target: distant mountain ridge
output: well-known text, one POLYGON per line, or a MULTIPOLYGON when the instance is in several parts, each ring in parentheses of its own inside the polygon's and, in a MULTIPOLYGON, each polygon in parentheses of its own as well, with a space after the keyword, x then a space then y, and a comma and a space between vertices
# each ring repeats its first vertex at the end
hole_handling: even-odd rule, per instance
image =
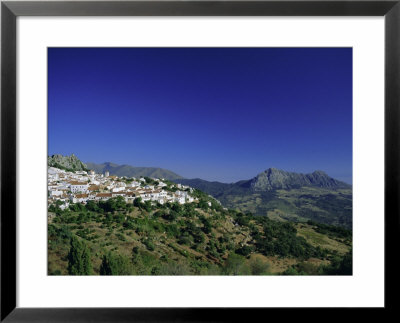
POLYGON ((128 165, 120 165, 113 163, 107 162, 100 164, 89 162, 87 164, 88 168, 95 171, 97 173, 103 173, 107 170, 111 175, 131 177, 136 177, 145 176, 155 178, 163 178, 169 180, 175 180, 182 179, 181 176, 169 170, 161 168, 151 167, 136 167, 128 165))
POLYGON ((290 189, 310 186, 314 187, 329 188, 348 188, 350 185, 330 177, 324 171, 315 171, 309 174, 305 174, 285 171, 274 168, 269 168, 251 180, 250 185, 255 191, 266 191, 276 189, 290 189))
POLYGON ((337 180, 329 176, 323 171, 314 171, 313 173, 305 174, 285 171, 274 168, 268 168, 268 169, 249 180, 244 180, 229 184, 215 181, 211 182, 197 178, 195 179, 179 179, 180 183, 192 186, 211 194, 216 194, 223 190, 227 190, 235 188, 240 189, 249 189, 253 191, 271 191, 279 189, 287 190, 304 187, 315 187, 331 189, 350 188, 351 185, 337 180))
POLYGON ((250 212, 256 215, 265 216, 276 219, 295 221, 313 220, 318 222, 337 225, 352 228, 352 186, 328 176, 325 172, 319 171, 307 174, 288 172, 274 168, 269 168, 251 179, 229 184, 217 182, 211 182, 200 179, 179 179, 175 182, 193 187, 213 196, 221 202, 224 207, 236 209, 245 212, 250 212))

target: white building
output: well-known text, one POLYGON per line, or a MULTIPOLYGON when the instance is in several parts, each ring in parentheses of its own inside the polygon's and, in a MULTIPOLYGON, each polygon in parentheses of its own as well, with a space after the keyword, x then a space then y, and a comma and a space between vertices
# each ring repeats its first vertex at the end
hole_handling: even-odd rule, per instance
POLYGON ((110 199, 112 196, 112 194, 110 193, 98 193, 95 198, 96 201, 100 201, 100 200, 102 201, 110 199))
POLYGON ((84 182, 71 182, 70 185, 70 189, 72 193, 86 193, 88 188, 88 184, 84 182))
POLYGON ((50 192, 50 196, 61 196, 63 193, 63 191, 57 190, 51 190, 50 192))
POLYGON ((174 198, 174 202, 178 202, 180 204, 184 204, 185 202, 185 197, 183 196, 175 195, 174 198))
MULTIPOLYGON (((158 179, 153 179, 159 181, 157 187, 140 183, 145 182, 144 178, 137 179, 133 178, 131 183, 127 184, 122 180, 126 177, 119 178, 118 176, 110 176, 108 170, 104 175, 91 172, 88 174, 82 171, 76 172, 67 172, 54 168, 48 168, 48 203, 51 204, 58 202, 64 203, 62 208, 67 207, 70 202, 77 203, 87 203, 88 200, 101 201, 105 201, 113 197, 121 196, 128 202, 132 203, 136 198, 141 197, 143 201, 156 201, 162 204, 169 202, 177 202, 181 204, 192 202, 198 200, 192 198, 187 192, 177 190, 174 194, 163 189, 167 185, 158 179)), ((179 185, 182 189, 188 186, 179 185)))
POLYGON ((128 203, 133 203, 133 202, 136 198, 140 196, 138 193, 132 192, 127 192, 125 195, 125 201, 128 203))
POLYGON ((89 198, 89 195, 87 194, 76 194, 75 196, 71 196, 71 201, 74 203, 86 203, 89 198))
POLYGON ((121 187, 123 186, 119 187, 116 187, 112 188, 112 192, 120 192, 125 190, 125 187, 121 187))

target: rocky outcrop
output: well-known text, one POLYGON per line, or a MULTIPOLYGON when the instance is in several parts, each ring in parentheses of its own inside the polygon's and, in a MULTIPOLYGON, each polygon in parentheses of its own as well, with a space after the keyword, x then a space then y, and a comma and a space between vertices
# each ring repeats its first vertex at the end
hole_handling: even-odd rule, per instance
POLYGON ((50 167, 54 167, 70 171, 86 171, 87 169, 87 165, 82 162, 73 154, 70 155, 72 156, 64 156, 60 154, 54 154, 56 155, 48 156, 48 166, 50 167))

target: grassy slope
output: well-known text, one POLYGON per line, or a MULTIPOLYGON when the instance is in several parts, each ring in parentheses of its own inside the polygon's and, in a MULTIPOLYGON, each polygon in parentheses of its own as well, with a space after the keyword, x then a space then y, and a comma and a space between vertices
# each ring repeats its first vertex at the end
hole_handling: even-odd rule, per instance
POLYGON ((336 252, 342 256, 350 250, 351 244, 343 238, 331 237, 327 235, 316 232, 311 225, 305 224, 297 224, 296 226, 297 230, 297 234, 305 238, 307 242, 314 246, 319 246, 327 249, 331 251, 336 252))
POLYGON ((232 184, 227 184, 215 182, 210 182, 199 179, 182 179, 177 181, 197 188, 217 198, 225 207, 239 210, 243 212, 251 212, 256 215, 265 216, 278 220, 282 219, 296 222, 300 221, 314 220, 323 223, 334 225, 339 225, 350 229, 352 226, 352 188, 344 188, 332 189, 316 187, 305 187, 287 190, 257 191, 253 191, 249 185, 249 181, 244 181, 232 184))
POLYGON ((224 205, 230 208, 240 209, 243 213, 249 211, 257 215, 268 216, 272 219, 279 220, 279 219, 300 222, 304 222, 311 219, 315 221, 332 225, 339 225, 348 228, 352 228, 352 193, 351 189, 343 189, 333 190, 309 187, 289 190, 278 190, 273 193, 267 193, 257 192, 245 195, 239 194, 229 194, 218 197, 224 205))
MULTIPOLYGON (((220 212, 195 209, 196 215, 189 217, 178 217, 175 221, 166 220, 160 217, 154 218, 155 211, 148 212, 134 208, 131 212, 123 214, 132 219, 136 224, 134 229, 125 228, 121 223, 113 222, 105 225, 102 221, 105 215, 92 213, 93 219, 79 224, 73 223, 51 223, 56 229, 66 226, 71 233, 86 241, 91 250, 94 273, 98 275, 102 256, 110 251, 132 258, 132 248, 137 247, 145 268, 138 274, 151 274, 151 268, 163 263, 166 267, 171 262, 183 268, 184 274, 209 274, 220 273, 218 269, 223 265, 230 252, 243 245, 254 243, 248 225, 235 225, 235 219, 229 214, 222 215, 220 212), (176 226, 184 229, 189 222, 201 228, 202 224, 199 219, 202 215, 212 223, 211 233, 204 234, 204 242, 198 244, 197 246, 192 242, 186 244, 180 243, 179 238, 166 231, 171 226, 176 226), (207 248, 212 242, 221 250, 216 254, 207 248), (151 240, 154 246, 154 250, 150 250, 146 245, 146 240, 151 240)), ((56 235, 49 235, 48 274, 67 274, 67 257, 69 249, 69 238, 62 239, 56 235)), ((335 253, 342 254, 349 250, 349 245, 339 239, 334 240, 323 234, 317 233, 310 224, 297 224, 297 235, 304 237, 312 246, 319 246, 335 253)), ((305 260, 291 257, 265 256, 256 251, 251 254, 245 261, 248 266, 257 258, 268 263, 270 273, 274 274, 282 272, 291 266, 305 260)), ((305 261, 315 264, 330 263, 325 259, 316 259, 310 258, 305 261)), ((78 216, 80 212, 72 212, 71 216, 78 216)), ((116 211, 114 216, 120 212, 116 211)))

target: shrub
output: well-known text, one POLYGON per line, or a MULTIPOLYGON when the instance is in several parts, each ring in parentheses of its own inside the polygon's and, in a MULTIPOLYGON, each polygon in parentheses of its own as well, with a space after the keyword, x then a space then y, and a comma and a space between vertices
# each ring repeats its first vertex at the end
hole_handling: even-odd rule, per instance
POLYGON ((154 251, 155 249, 154 243, 149 239, 145 239, 143 242, 143 243, 149 251, 154 251))

